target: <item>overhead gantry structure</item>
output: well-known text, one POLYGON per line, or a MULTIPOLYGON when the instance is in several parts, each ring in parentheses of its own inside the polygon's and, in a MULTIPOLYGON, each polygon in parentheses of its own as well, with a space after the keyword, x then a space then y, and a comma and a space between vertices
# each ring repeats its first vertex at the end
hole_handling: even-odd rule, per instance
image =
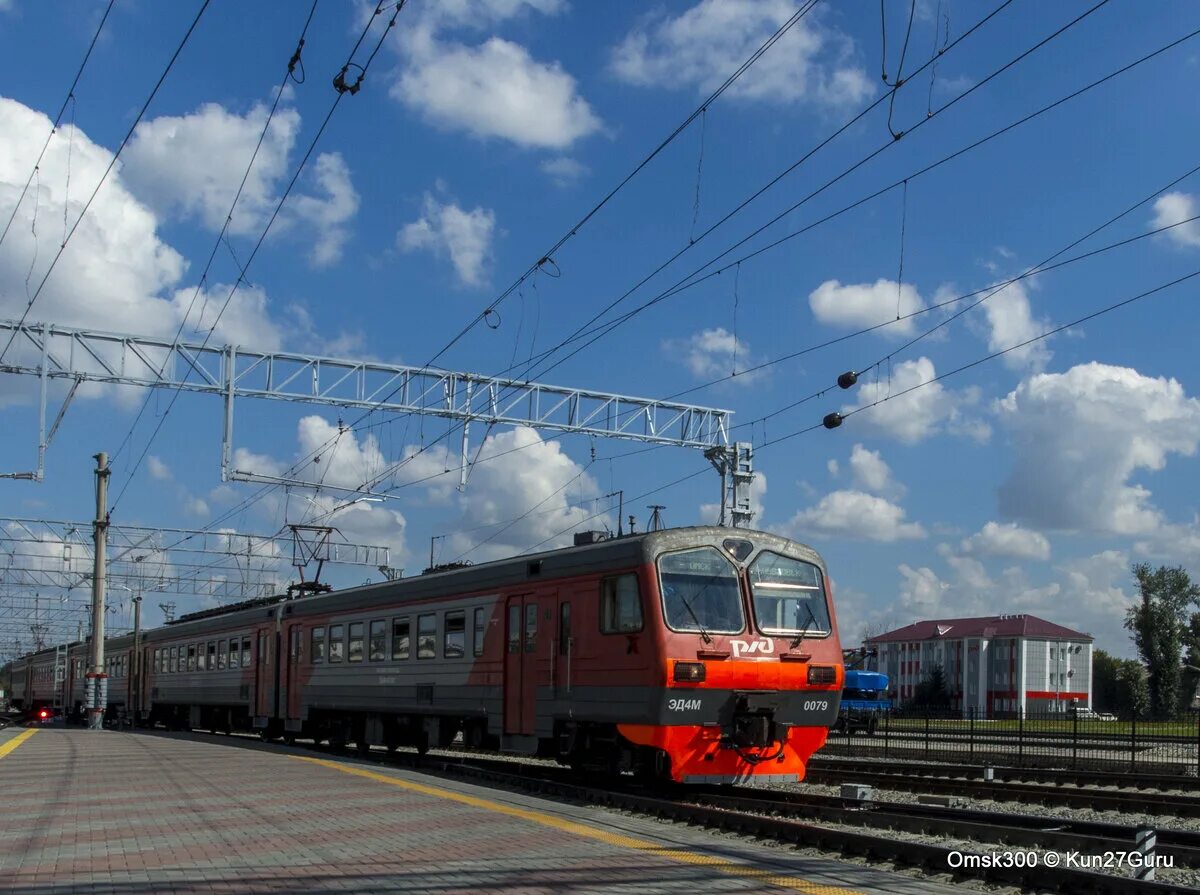
POLYGON ((79 385, 88 382, 189 391, 220 396, 224 402, 221 479, 315 487, 319 485, 233 467, 234 408, 237 398, 267 399, 381 412, 430 415, 460 422, 460 487, 465 485, 470 464, 470 424, 508 425, 702 450, 721 475, 721 522, 736 527, 748 526, 753 516, 749 484, 753 477, 750 443, 729 443, 730 410, 432 368, 329 358, 292 352, 258 351, 242 346, 220 346, 70 328, 51 324, 0 321, 0 339, 11 333, 15 349, 0 373, 37 376, 40 382, 37 463, 31 472, 0 473, 0 477, 43 480, 47 450, 79 385), (53 421, 47 426, 49 385, 58 379, 70 383, 53 421))

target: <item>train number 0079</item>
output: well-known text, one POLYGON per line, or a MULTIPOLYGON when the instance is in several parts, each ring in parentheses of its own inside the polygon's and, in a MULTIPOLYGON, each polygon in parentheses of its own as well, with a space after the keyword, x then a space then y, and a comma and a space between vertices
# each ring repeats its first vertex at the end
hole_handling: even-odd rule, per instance
POLYGON ((804 702, 803 707, 805 711, 820 711, 827 710, 829 703, 825 700, 809 700, 804 702))
POLYGON ((672 711, 681 711, 700 710, 702 703, 701 699, 693 699, 673 698, 668 700, 668 708, 672 711))

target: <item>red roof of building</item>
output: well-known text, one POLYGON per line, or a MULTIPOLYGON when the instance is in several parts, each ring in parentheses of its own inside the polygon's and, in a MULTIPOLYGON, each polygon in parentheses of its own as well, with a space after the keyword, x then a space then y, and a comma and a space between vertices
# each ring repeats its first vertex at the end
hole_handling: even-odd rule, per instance
POLYGON ((994 616, 919 621, 883 634, 867 638, 867 642, 918 641, 943 639, 959 639, 965 637, 1021 637, 1093 641, 1091 636, 1031 615, 1014 614, 994 616))

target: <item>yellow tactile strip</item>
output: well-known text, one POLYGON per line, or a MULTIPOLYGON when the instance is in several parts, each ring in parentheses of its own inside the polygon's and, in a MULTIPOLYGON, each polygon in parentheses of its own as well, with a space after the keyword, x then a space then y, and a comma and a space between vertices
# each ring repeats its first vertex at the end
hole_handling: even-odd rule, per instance
POLYGON ((31 728, 25 730, 9 740, 0 745, 0 759, 12 752, 38 732, 38 728, 31 728))

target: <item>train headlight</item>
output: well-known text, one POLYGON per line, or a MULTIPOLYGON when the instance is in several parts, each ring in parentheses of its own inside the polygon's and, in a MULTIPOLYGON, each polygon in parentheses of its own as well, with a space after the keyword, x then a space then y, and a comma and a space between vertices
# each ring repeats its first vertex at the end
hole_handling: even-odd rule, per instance
POLYGON ((824 685, 836 683, 836 667, 825 665, 809 665, 807 673, 807 680, 810 685, 824 685))
POLYGON ((706 667, 704 663, 700 662, 676 662, 674 666, 674 681, 679 682, 696 683, 703 682, 706 678, 706 667))

